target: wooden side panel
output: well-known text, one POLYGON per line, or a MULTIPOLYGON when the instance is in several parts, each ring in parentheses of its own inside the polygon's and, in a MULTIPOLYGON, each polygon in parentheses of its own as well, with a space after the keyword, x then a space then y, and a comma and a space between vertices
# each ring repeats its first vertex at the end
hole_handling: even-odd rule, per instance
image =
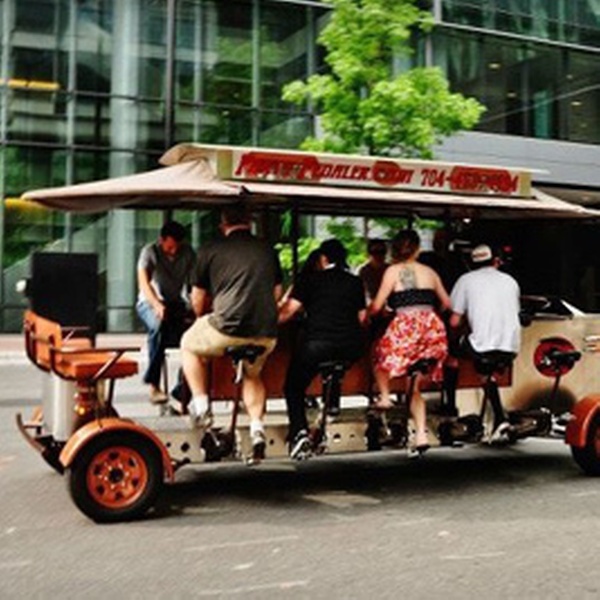
MULTIPOLYGON (((279 398, 283 397, 285 377, 293 351, 298 329, 296 324, 292 323, 280 329, 277 346, 273 353, 269 356, 263 372, 263 377, 269 398, 279 398)), ((343 395, 368 395, 370 389, 376 390, 373 380, 370 355, 367 353, 347 372, 344 378, 342 391, 343 395)), ((227 400, 235 396, 237 392, 233 382, 234 376, 233 368, 229 358, 220 358, 212 361, 211 368, 211 398, 227 400)), ((472 388, 481 386, 481 378, 475 370, 472 362, 467 360, 460 360, 458 388, 472 388)), ((317 376, 308 390, 309 395, 321 395, 321 382, 317 376)), ((392 390, 397 391, 404 391, 406 387, 406 378, 398 378, 392 382, 392 390)), ((432 382, 426 378, 422 386, 423 391, 440 389, 440 384, 432 382)), ((508 386, 511 382, 511 372, 507 371, 499 380, 500 386, 508 386)))

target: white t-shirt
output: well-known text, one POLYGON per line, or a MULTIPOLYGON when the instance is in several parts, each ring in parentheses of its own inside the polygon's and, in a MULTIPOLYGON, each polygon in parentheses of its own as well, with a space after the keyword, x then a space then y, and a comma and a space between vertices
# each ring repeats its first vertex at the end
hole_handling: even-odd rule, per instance
POLYGON ((519 319, 520 301, 520 292, 518 284, 511 276, 498 270, 492 266, 486 266, 460 276, 451 293, 452 311, 466 316, 471 329, 469 340, 473 348, 478 352, 484 352, 494 350, 517 353, 520 346, 520 323, 519 319))

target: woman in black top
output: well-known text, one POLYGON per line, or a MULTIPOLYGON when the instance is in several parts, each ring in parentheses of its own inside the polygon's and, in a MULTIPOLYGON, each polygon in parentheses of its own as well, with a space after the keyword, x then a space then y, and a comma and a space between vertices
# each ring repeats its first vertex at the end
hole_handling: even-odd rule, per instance
POLYGON ((353 362, 363 355, 365 347, 362 323, 366 317, 364 289, 360 279, 347 271, 346 250, 339 241, 332 239, 324 242, 320 247, 320 268, 298 280, 287 303, 280 311, 280 322, 286 321, 303 308, 306 316, 303 340, 291 360, 284 388, 290 423, 289 433, 291 458, 306 458, 310 450, 308 435, 308 425, 305 412, 305 392, 318 371, 318 366, 321 362, 339 360, 353 362))

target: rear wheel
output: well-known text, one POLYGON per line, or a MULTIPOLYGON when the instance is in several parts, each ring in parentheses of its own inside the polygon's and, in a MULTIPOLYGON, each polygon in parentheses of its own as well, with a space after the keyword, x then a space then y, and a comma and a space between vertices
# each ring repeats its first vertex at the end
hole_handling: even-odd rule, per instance
POLYGON ((572 455, 575 461, 584 472, 586 474, 592 476, 600 476, 600 412, 592 418, 587 435, 585 447, 577 447, 571 446, 572 455))
POLYGON ((150 440, 130 432, 117 432, 113 431, 92 439, 80 452, 73 463, 68 474, 68 485, 70 494, 77 507, 87 516, 97 522, 115 522, 132 520, 143 516, 154 504, 162 487, 163 473, 160 451, 150 440))

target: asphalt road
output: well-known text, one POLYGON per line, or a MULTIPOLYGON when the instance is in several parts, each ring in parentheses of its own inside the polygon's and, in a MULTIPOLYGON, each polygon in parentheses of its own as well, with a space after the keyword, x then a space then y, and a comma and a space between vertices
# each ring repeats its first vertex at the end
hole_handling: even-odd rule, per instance
MULTIPOLYGON (((508 599, 599 598, 600 590, 599 546, 600 481, 582 476, 571 459, 569 449, 559 441, 528 440, 506 450, 480 447, 431 451, 422 460, 410 461, 400 451, 315 459, 305 464, 267 463, 255 469, 234 465, 181 468, 176 484, 166 489, 156 511, 145 521, 99 527, 79 513, 68 496, 63 478, 51 471, 17 433, 13 414, 34 405, 39 376, 19 361, 0 365, 0 598, 169 598, 301 598, 508 599)), ((130 405, 145 408, 134 381, 123 393, 130 405)))

